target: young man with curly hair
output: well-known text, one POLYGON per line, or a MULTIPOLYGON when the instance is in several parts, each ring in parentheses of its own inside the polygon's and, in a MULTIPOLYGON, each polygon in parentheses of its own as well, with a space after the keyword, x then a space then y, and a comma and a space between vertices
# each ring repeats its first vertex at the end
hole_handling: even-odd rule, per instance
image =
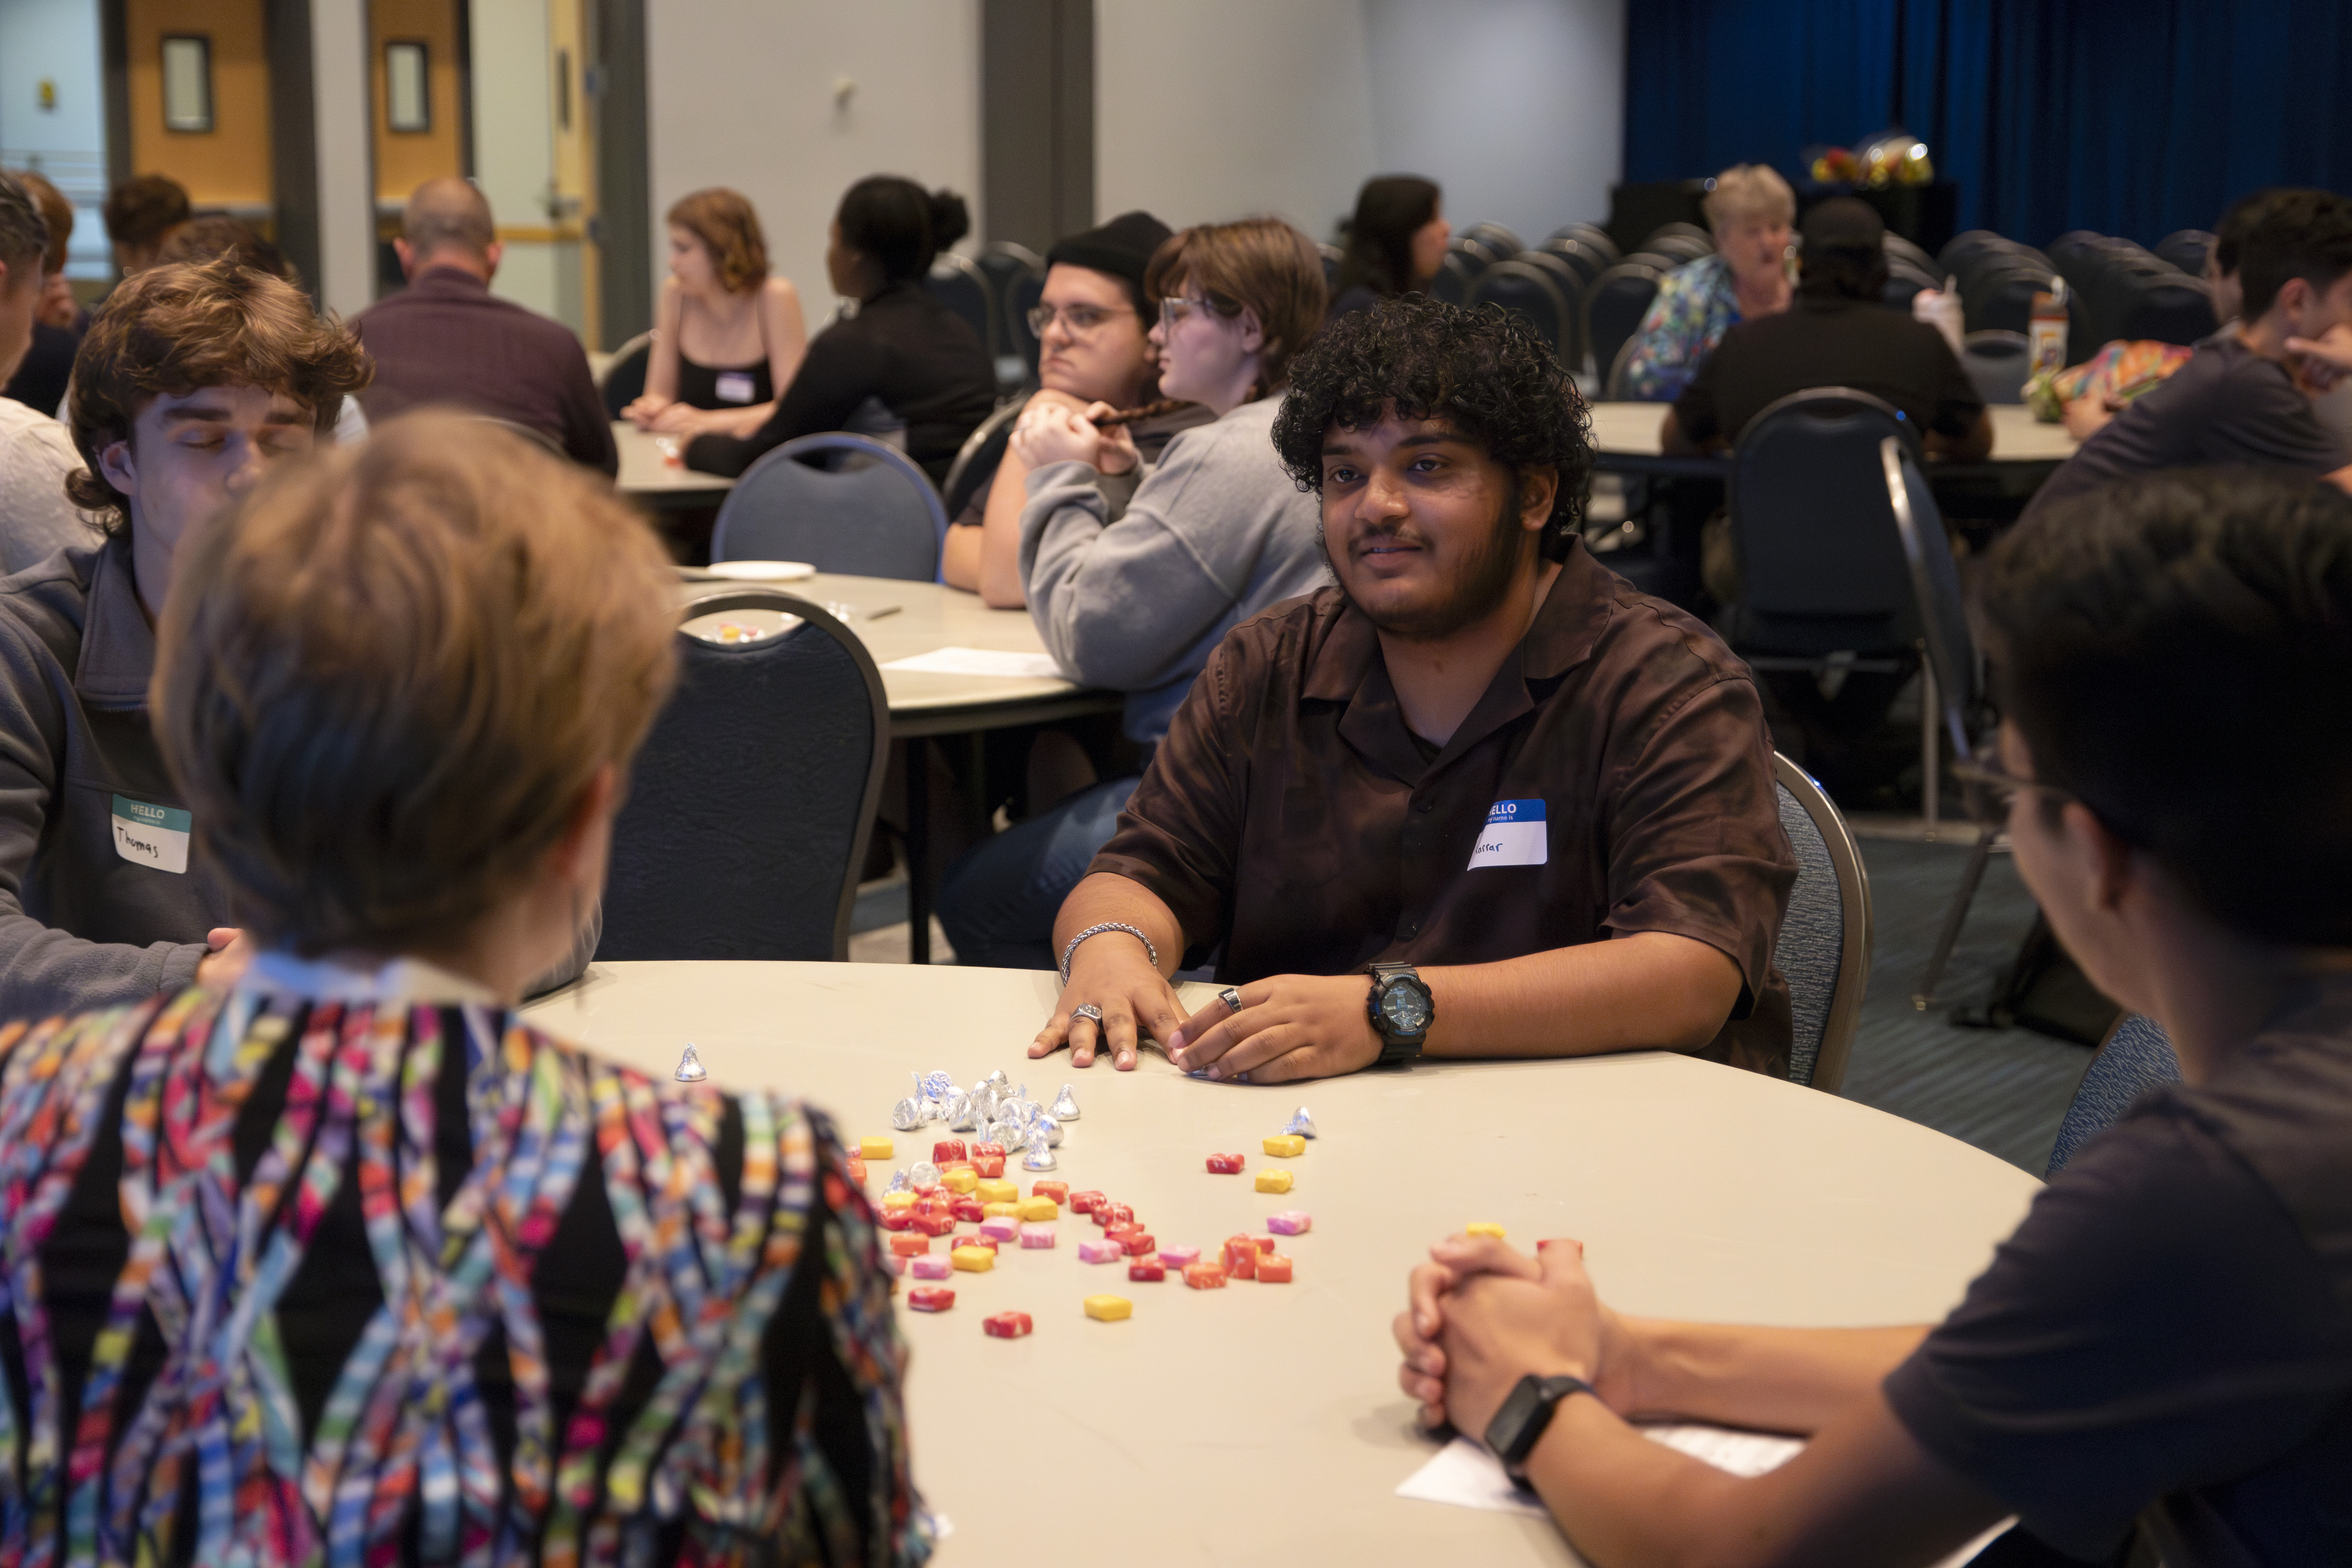
POLYGON ((1635 591, 1585 552, 1576 530, 1591 456, 1584 408, 1551 353, 1513 320, 1412 296, 1335 321, 1298 357, 1272 440, 1296 482, 1319 495, 1322 543, 1337 584, 1272 608, 1227 635, 1192 689, 1112 837, 1062 909, 1055 934, 1067 984, 1033 1056, 1067 1045, 1081 1067, 1104 1047, 1126 1068, 1148 1032, 1180 1067, 1212 1079, 1273 1083, 1436 1056, 1555 1056, 1665 1047, 1785 1074, 1791 1029, 1787 992, 1769 960, 1795 863, 1781 827, 1760 700, 1746 668, 1698 620, 1635 591), (1223 996, 1187 1018, 1168 979, 1187 952, 1217 951, 1223 996))

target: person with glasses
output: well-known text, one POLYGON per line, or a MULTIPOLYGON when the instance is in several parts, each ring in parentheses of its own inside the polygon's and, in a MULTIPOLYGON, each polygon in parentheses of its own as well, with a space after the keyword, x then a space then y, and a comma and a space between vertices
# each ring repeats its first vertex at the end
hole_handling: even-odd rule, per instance
MULTIPOLYGON (((1159 353, 1160 395, 1202 405, 1213 421, 1177 435, 1148 473, 1132 434, 1059 402, 1032 405, 1017 424, 1010 452, 1026 475, 1018 561, 1024 595, 1045 645, 1074 681, 1126 691, 1122 734, 1147 756, 1226 630, 1276 603, 1313 590, 1324 577, 1315 505, 1281 468, 1269 437, 1293 359, 1322 322, 1327 301, 1320 256, 1307 236, 1276 218, 1255 218, 1185 229, 1157 248, 1145 277, 1145 292, 1161 302, 1150 339, 1159 353)), ((962 963, 1051 968, 1054 915, 1112 828, 1137 776, 1101 782, 973 848, 941 879, 939 916, 962 963)))
MULTIPOLYGON (((1172 232, 1149 212, 1135 211, 1058 241, 1049 251, 1041 301, 1028 311, 1028 325, 1039 343, 1038 390, 1030 396, 1029 406, 1064 408, 1074 413, 1133 409, 1158 397, 1158 355, 1147 334, 1158 317, 1143 281, 1152 255, 1172 232)), ((1025 465, 1004 444, 992 473, 980 481, 948 532, 942 579, 950 586, 979 593, 992 608, 1021 608, 1025 605, 1019 566, 1020 516, 1027 499, 1025 465)), ((1155 462, 1173 435, 1214 417, 1203 405, 1188 404, 1130 424, 1128 428, 1144 463, 1155 462)))
POLYGON ((1582 1557, 1593 1563, 1931 1563, 2011 1514, 2020 1529, 1979 1562, 2211 1564, 2352 1563, 2352 499, 2305 476, 2210 468, 2148 475, 2027 516, 1984 563, 1982 598, 2002 722, 1998 766, 1976 773, 2003 795, 2017 868, 2065 946, 2102 991, 2165 1028, 2182 1081, 2147 1091, 2057 1173, 1954 1311, 1935 1327, 1741 1328, 1625 1316, 1595 1298, 1614 1262, 1572 1240, 1542 1241, 1534 1258, 1479 1237, 1443 1241, 1413 1276, 1396 1327, 1402 1385, 1424 1418, 1482 1438, 1539 1494, 1582 1557), (1805 1450, 1766 1476, 1738 1479, 1646 1441, 1623 1417, 1637 1414, 1807 1435, 1805 1450))

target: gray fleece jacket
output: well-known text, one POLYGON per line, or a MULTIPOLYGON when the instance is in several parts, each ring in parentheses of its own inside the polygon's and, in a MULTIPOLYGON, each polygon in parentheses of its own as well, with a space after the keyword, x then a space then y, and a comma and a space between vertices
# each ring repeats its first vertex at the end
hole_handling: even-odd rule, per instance
POLYGON ((1317 538, 1320 507, 1313 495, 1301 492, 1278 463, 1270 437, 1278 399, 1267 398, 1240 406, 1210 424, 1177 434, 1114 521, 1100 475, 1087 463, 1045 465, 1028 474, 1019 559, 1030 613, 1045 646, 1072 679, 1128 692, 1123 726, 1131 740, 1155 744, 1223 636, 1234 626, 1281 601, 1314 591, 1328 580, 1325 558, 1317 538))

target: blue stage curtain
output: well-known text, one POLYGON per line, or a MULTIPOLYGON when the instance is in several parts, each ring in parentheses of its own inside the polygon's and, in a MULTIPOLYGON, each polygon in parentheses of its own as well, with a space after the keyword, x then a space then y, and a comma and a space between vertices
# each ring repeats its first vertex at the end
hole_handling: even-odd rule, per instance
POLYGON ((1796 179, 1803 148, 1815 142, 1855 147, 1887 126, 1903 126, 1929 143, 1938 176, 1958 183, 1959 228, 1987 227, 2037 245, 2077 227, 2151 242, 2179 227, 2209 227, 2228 202, 2265 184, 2352 189, 2352 5, 2328 0, 1633 0, 1627 14, 1625 180, 1641 183, 1703 176, 1738 162, 1767 162, 1796 179))

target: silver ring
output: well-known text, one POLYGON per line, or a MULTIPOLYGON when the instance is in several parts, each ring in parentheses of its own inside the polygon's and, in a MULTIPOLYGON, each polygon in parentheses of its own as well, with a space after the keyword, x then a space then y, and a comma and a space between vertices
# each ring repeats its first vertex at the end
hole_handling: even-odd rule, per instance
POLYGON ((1083 1017, 1091 1020, 1100 1026, 1104 1021, 1101 1008, 1098 1005, 1091 1003, 1078 1005, 1072 1012, 1073 1020, 1083 1017))
POLYGON ((1237 988, 1226 987, 1218 992, 1219 999, 1235 1015, 1242 1010, 1244 1005, 1237 988))

